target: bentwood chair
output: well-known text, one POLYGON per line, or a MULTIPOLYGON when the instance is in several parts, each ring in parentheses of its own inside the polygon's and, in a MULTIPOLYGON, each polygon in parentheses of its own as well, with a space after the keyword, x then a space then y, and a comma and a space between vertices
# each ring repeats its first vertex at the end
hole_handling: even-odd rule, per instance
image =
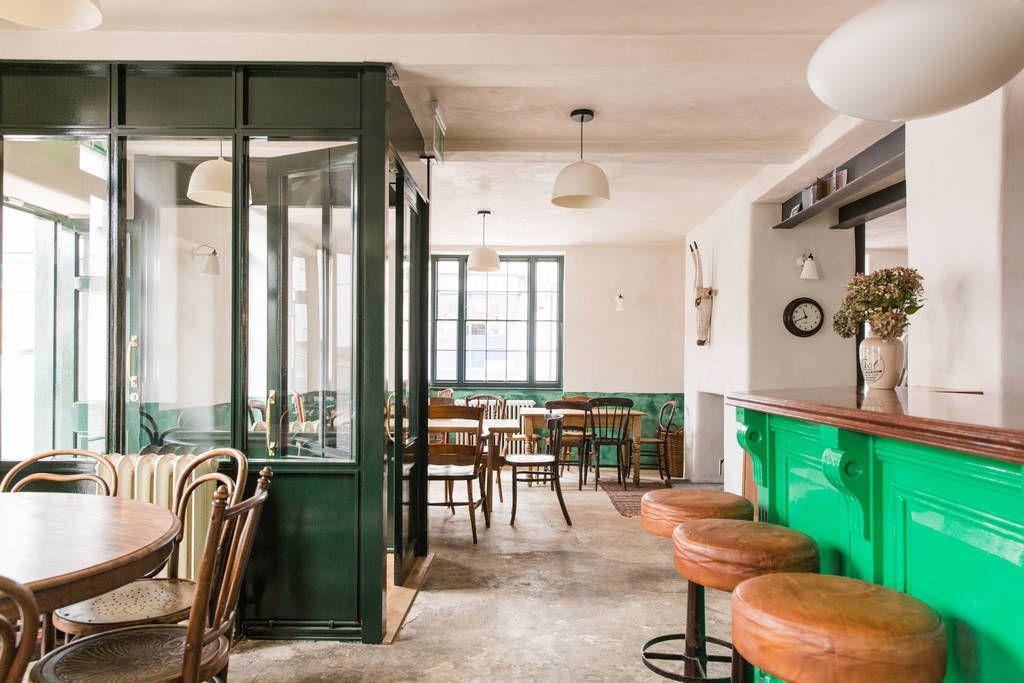
POLYGON ((185 531, 191 498, 200 487, 208 483, 218 484, 227 490, 230 505, 237 505, 244 493, 247 471, 247 458, 235 449, 221 448, 207 451, 190 462, 177 478, 174 496, 174 510, 182 525, 166 563, 143 578, 104 594, 57 610, 53 614, 53 625, 69 637, 85 636, 115 629, 146 624, 167 624, 179 622, 187 618, 195 594, 196 583, 179 577, 179 561, 180 547, 185 531), (234 479, 218 471, 200 475, 190 482, 192 475, 200 466, 210 461, 217 461, 222 457, 233 459, 236 472, 234 479), (166 567, 167 578, 155 578, 166 567))
MULTIPOLYGON (((584 441, 584 433, 582 428, 568 428, 563 425, 561 436, 560 447, 562 451, 559 455, 560 465, 563 470, 574 462, 578 467, 582 467, 585 453, 584 441), (568 455, 573 448, 577 451, 575 461, 569 459, 568 455)), ((577 398, 547 401, 544 406, 548 411, 561 410, 571 410, 586 411, 587 405, 587 400, 581 400, 577 398)))
POLYGON ((436 397, 441 398, 448 398, 454 400, 454 389, 450 388, 443 388, 436 391, 436 397))
POLYGON ((210 680, 227 681, 230 641, 235 621, 237 601, 258 525, 260 514, 267 498, 272 475, 270 468, 265 467, 261 472, 254 494, 243 502, 231 503, 226 484, 219 486, 214 496, 206 541, 187 624, 155 624, 118 629, 76 639, 41 658, 30 673, 30 680, 36 683, 105 683, 109 681, 193 682, 210 680))
POLYGON ((585 455, 581 475, 581 487, 587 483, 587 476, 592 461, 595 469, 595 491, 598 487, 600 478, 600 450, 602 446, 616 448, 616 463, 618 482, 622 485, 624 490, 628 490, 629 465, 633 446, 629 433, 629 420, 634 403, 631 399, 618 397, 600 397, 588 400, 584 423, 585 455))
POLYGON ((670 477, 668 458, 670 436, 677 428, 673 423, 677 407, 676 401, 669 400, 663 404, 659 412, 657 436, 653 437, 641 437, 639 441, 641 453, 645 453, 644 446, 654 446, 658 464, 660 478, 664 481, 668 481, 670 477))
POLYGON ((89 482, 96 485, 96 493, 107 496, 116 496, 118 488, 117 470, 110 461, 102 455, 90 451, 71 449, 60 449, 42 453, 17 463, 0 482, 0 493, 20 491, 31 483, 40 481, 60 483, 89 482), (21 474, 40 461, 61 456, 73 456, 94 460, 96 470, 94 474, 83 473, 67 474, 58 474, 43 472, 21 474))
MULTIPOLYGON (((476 394, 466 398, 466 405, 480 407, 484 409, 483 420, 497 420, 504 419, 506 414, 505 398, 492 394, 476 394)), ((504 501, 501 487, 501 471, 504 464, 502 452, 495 452, 492 458, 492 465, 497 471, 496 476, 499 501, 504 501)), ((485 441, 484 450, 488 449, 489 445, 485 441)))
POLYGON ((550 415, 546 416, 546 427, 549 433, 546 454, 510 454, 506 459, 512 470, 512 506, 510 524, 514 526, 517 508, 518 482, 550 484, 557 497, 564 518, 568 526, 573 526, 563 498, 560 482, 560 473, 562 446, 563 419, 562 415, 550 415), (526 471, 520 471, 520 467, 526 467, 526 471))
POLYGON ((0 576, 0 594, 13 603, 17 609, 18 617, 14 624, 0 613, 0 683, 21 683, 25 671, 34 651, 40 620, 39 609, 33 594, 27 587, 9 578, 0 576))
MULTIPOLYGON (((427 480, 445 482, 447 501, 440 503, 427 503, 430 505, 450 507, 453 511, 456 506, 464 506, 468 507, 472 530, 473 544, 477 544, 477 535, 475 517, 475 509, 484 503, 483 471, 482 467, 483 441, 482 436, 484 408, 469 406, 428 406, 429 419, 440 420, 468 420, 477 422, 474 431, 469 434, 471 443, 428 443, 428 457, 427 480), (455 502, 453 492, 454 482, 465 481, 467 488, 467 502, 455 502), (481 486, 481 498, 474 501, 473 488, 473 481, 478 481, 481 486)), ((484 504, 485 517, 489 514, 484 504)))

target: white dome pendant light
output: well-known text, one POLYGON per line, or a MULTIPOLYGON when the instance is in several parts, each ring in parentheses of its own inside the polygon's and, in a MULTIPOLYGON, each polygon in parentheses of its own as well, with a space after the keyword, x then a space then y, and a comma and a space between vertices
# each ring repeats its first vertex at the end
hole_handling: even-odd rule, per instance
POLYGON ((63 31, 85 31, 96 27, 103 21, 98 0, 0 0, 0 19, 37 29, 63 31))
POLYGON ((500 270, 500 260, 496 251, 486 246, 486 218, 492 213, 488 210, 481 210, 477 212, 482 218, 482 244, 472 250, 468 258, 467 267, 469 271, 478 272, 494 272, 500 270))
POLYGON ((205 161, 199 164, 192 172, 186 194, 187 198, 197 203, 219 207, 232 207, 232 164, 223 158, 223 140, 221 140, 218 158, 205 161))
POLYGON ((580 123, 580 159, 564 168, 556 178, 552 195, 552 203, 558 206, 568 208, 593 208, 601 206, 609 199, 609 185, 606 175, 600 167, 583 160, 583 124, 594 119, 594 111, 589 109, 577 109, 571 112, 571 119, 580 123))
POLYGON ((935 115, 964 106, 1000 88, 1024 68, 1024 0, 887 0, 862 12, 838 28, 820 46, 809 63, 807 78, 811 89, 823 103, 841 112, 869 120, 903 121, 935 115))

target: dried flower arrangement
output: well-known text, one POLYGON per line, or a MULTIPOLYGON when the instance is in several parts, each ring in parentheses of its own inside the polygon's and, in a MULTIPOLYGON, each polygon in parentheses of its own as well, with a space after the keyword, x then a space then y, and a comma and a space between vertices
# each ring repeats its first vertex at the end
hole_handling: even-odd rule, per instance
POLYGON ((908 317, 923 307, 923 278, 916 269, 903 267, 881 269, 869 274, 858 274, 847 284, 847 294, 833 318, 833 329, 843 338, 853 338, 867 321, 874 334, 885 340, 895 340, 901 337, 909 324, 908 317))

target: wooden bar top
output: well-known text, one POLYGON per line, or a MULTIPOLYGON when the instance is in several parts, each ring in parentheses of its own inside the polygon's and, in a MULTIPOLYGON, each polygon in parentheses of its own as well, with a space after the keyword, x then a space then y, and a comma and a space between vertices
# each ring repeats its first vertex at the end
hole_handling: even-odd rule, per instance
POLYGON ((919 388, 862 392, 853 387, 843 388, 824 388, 766 390, 728 393, 726 403, 731 406, 833 426, 843 429, 907 441, 1024 464, 1024 398, 946 392, 919 388))

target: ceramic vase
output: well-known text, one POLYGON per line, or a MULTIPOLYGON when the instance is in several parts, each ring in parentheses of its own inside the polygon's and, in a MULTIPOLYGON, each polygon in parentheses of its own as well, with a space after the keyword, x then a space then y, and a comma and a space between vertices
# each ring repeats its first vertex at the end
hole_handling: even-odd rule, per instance
POLYGON ((903 342, 899 339, 887 340, 874 336, 869 336, 862 341, 859 348, 859 360, 866 387, 870 389, 877 389, 890 390, 897 386, 903 372, 905 355, 903 342))

